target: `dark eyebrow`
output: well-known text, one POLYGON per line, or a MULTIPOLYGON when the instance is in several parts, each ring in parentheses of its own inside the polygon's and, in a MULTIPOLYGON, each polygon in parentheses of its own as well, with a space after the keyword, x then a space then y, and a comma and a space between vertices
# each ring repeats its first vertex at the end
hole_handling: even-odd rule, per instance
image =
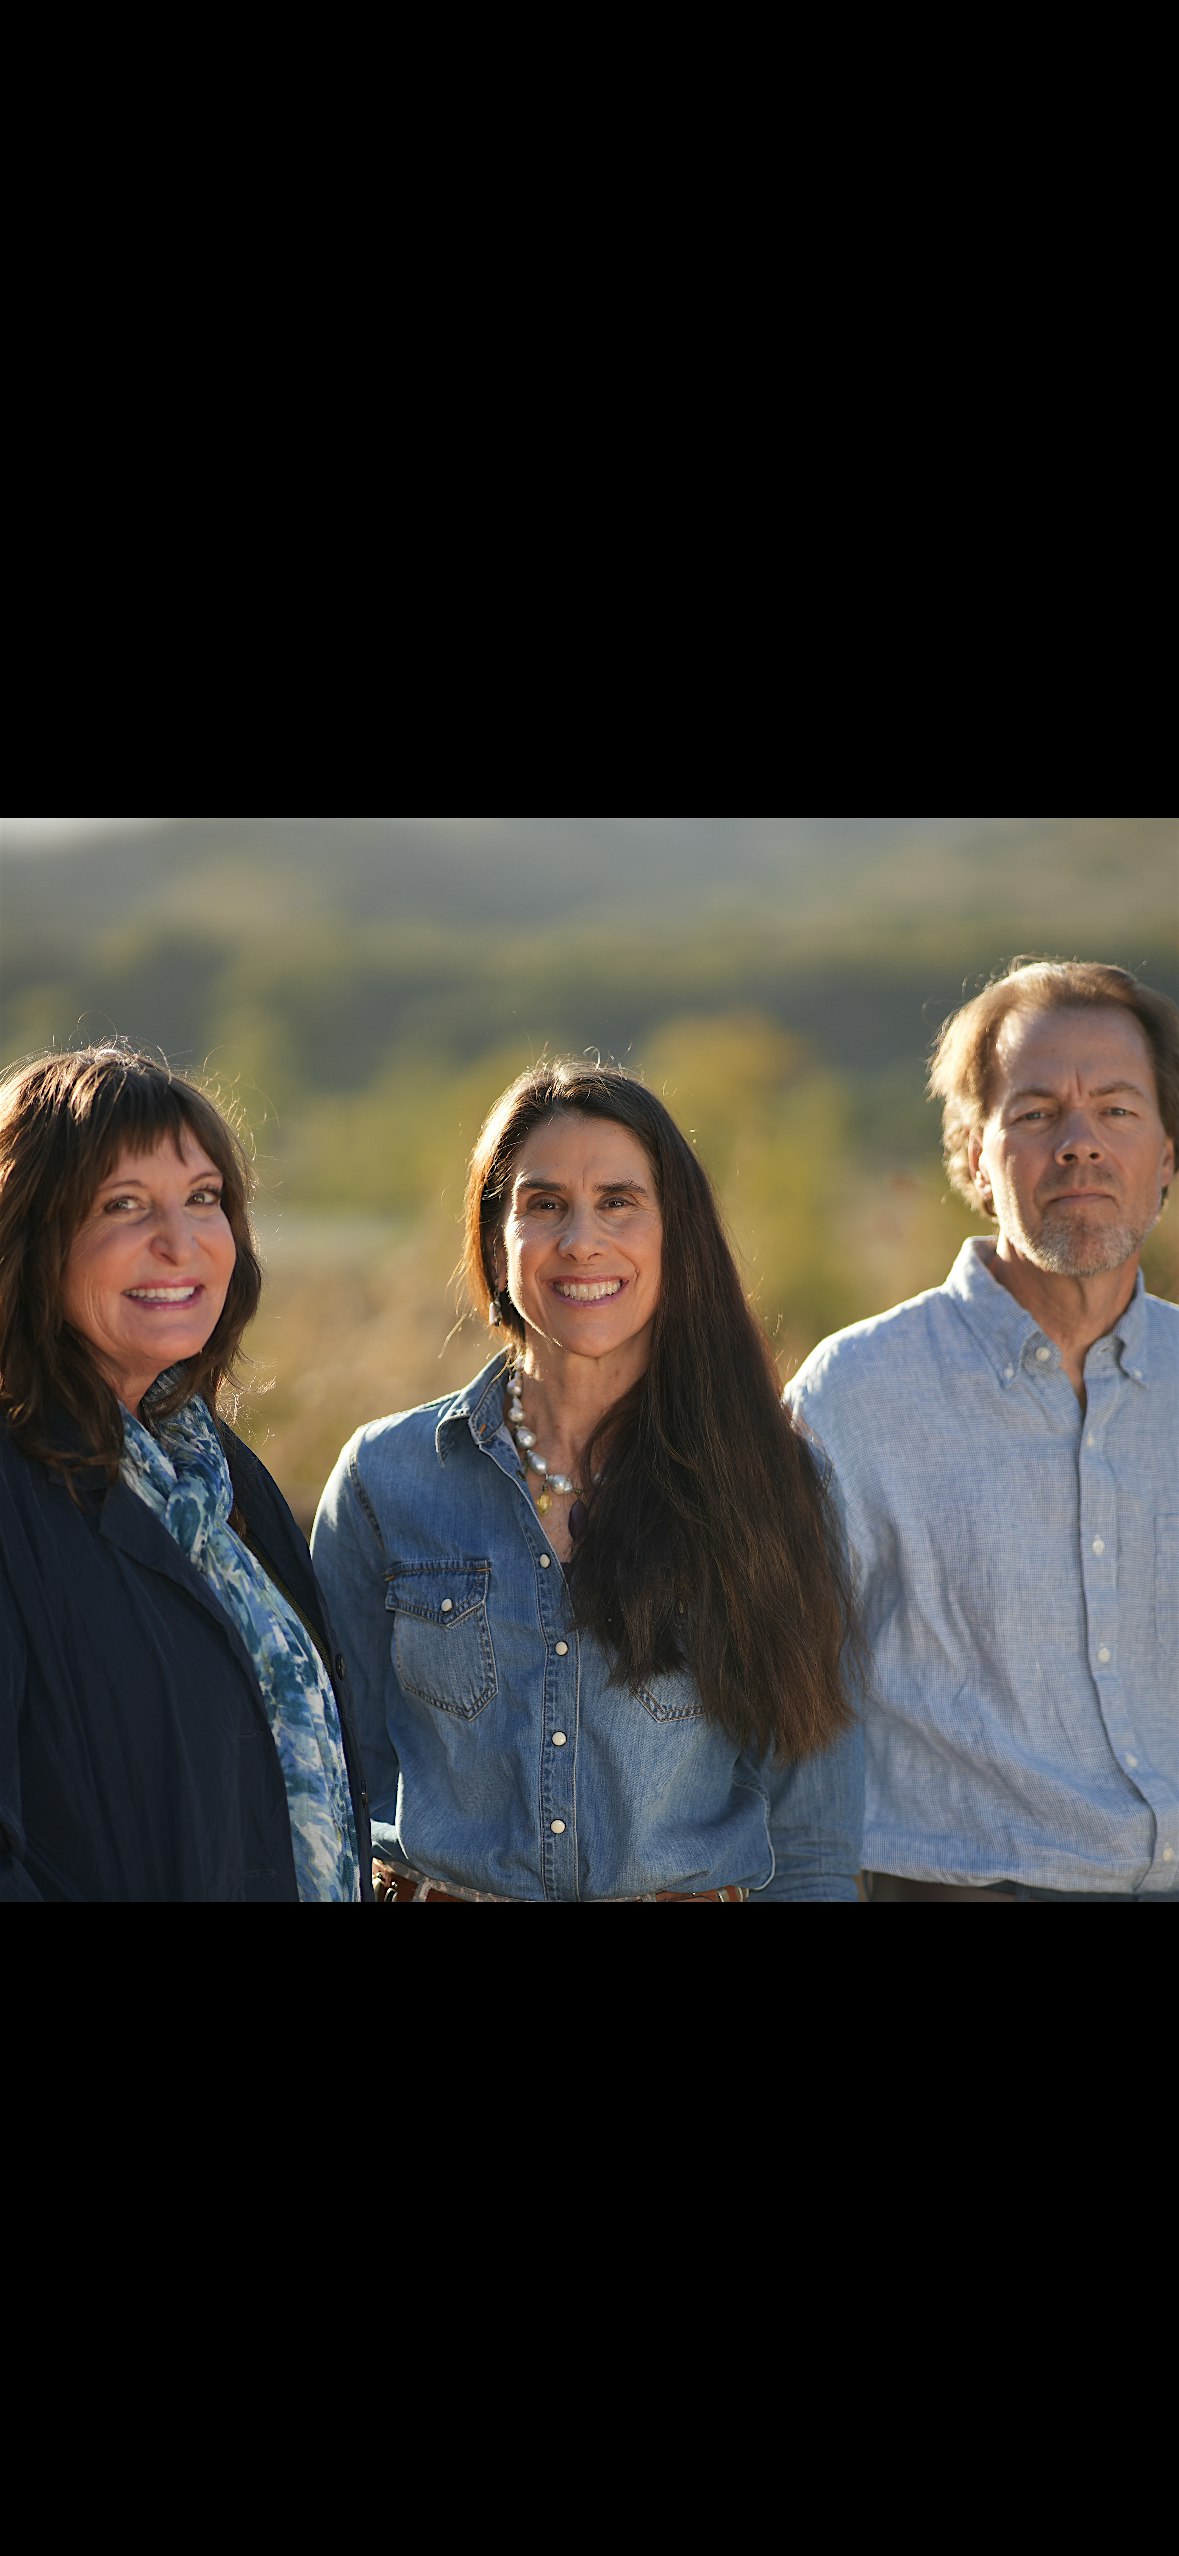
MULTIPOLYGON (((1118 1079, 1105 1086, 1096 1088, 1092 1094, 1094 1098, 1108 1097, 1118 1092, 1127 1092, 1145 1101, 1148 1096, 1140 1087, 1125 1079, 1118 1079)), ((1027 1086, 1008 1096, 1008 1108, 1025 1099, 1056 1099, 1056 1093, 1048 1087, 1027 1086)))
MULTIPOLYGON (((561 1196, 566 1194, 566 1185, 521 1174, 515 1183, 516 1189, 545 1194, 561 1196)), ((620 1180, 603 1182, 595 1185, 596 1194, 612 1194, 624 1190, 645 1198, 650 1194, 639 1181, 624 1178, 620 1180)))
MULTIPOLYGON (((132 1187, 149 1188, 149 1180, 134 1174, 121 1175, 116 1172, 99 1184, 97 1195, 101 1196, 108 1189, 126 1190, 132 1187)), ((199 1170, 192 1174, 192 1185, 207 1185, 215 1180, 224 1187, 225 1175, 215 1167, 210 1167, 207 1171, 199 1170)))

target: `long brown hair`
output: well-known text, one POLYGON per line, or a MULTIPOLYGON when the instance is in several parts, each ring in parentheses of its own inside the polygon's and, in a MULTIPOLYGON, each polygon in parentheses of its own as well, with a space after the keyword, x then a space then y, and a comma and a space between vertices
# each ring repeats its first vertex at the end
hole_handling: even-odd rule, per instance
POLYGON ((184 1362, 152 1407, 163 1418, 199 1394, 213 1410, 234 1372, 242 1337, 258 1306, 262 1280, 248 1214, 255 1183, 243 1144, 208 1096, 156 1059, 117 1044, 44 1055, 15 1069, 0 1084, 0 1413, 25 1454, 67 1472, 95 1462, 114 1480, 123 1450, 123 1418, 116 1394, 99 1372, 87 1341, 64 1320, 63 1289, 66 1265, 74 1238, 121 1153, 148 1154, 168 1139, 179 1149, 186 1133, 203 1145, 224 1181, 223 1207, 237 1246, 236 1266, 217 1327, 200 1354, 184 1362), (64 1415, 80 1434, 84 1453, 62 1447, 60 1427, 64 1415))
POLYGON ((535 1128, 561 1111, 617 1122, 638 1136, 653 1169, 663 1220, 662 1283, 647 1374, 606 1416, 584 1456, 586 1482, 603 1467, 569 1574, 578 1620, 615 1654, 615 1679, 639 1690, 654 1676, 686 1665, 694 1676, 706 1714, 742 1745, 790 1760, 827 1748, 854 1721, 844 1681, 856 1638, 840 1538, 815 1458, 785 1407, 770 1347, 746 1300, 710 1180, 660 1100, 619 1069, 573 1063, 544 1064, 521 1076, 493 1109, 472 1156, 467 1193, 464 1269, 471 1300, 485 1318, 496 1303, 507 1335, 523 1348, 527 1327, 507 1292, 495 1293, 495 1257, 519 1150, 535 1128))

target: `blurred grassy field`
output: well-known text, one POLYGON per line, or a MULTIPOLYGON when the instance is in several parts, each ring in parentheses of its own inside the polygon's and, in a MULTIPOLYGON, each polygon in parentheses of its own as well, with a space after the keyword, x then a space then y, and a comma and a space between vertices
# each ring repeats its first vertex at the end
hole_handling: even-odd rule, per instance
MULTIPOLYGON (((942 1281, 967 1233, 991 1231, 949 1192, 936 1157, 937 1121, 929 1112, 925 1160, 861 1152, 846 1092, 828 1076, 802 1074, 789 1102, 771 1077, 765 1044, 729 1031, 725 1077, 715 1049, 699 1056, 702 1085, 694 1094, 668 1087, 688 1126, 700 1119, 699 1152, 717 1177, 726 1220, 747 1285, 773 1343, 783 1382, 824 1335, 942 1281)), ((242 1413, 243 1430, 264 1456, 306 1527, 341 1446, 366 1421, 457 1390, 492 1354, 493 1337, 471 1317, 461 1319, 455 1282, 465 1155, 457 1143, 444 1192, 413 1217, 286 1213, 262 1197, 259 1227, 267 1280, 261 1315, 249 1340, 256 1382, 242 1413)), ((1179 1211, 1148 1245, 1147 1277, 1154 1291, 1179 1300, 1179 1211)))
MULTIPOLYGON (((240 1111, 256 1156, 266 1285, 243 1424, 307 1524, 340 1447, 362 1422, 455 1389, 484 1362, 488 1335, 457 1320, 452 1287, 466 1161, 484 1116, 505 1083, 541 1054, 601 1053, 640 1071, 690 1133, 714 1178, 748 1284, 786 1377, 823 1335, 943 1280, 972 1222, 941 1177, 937 1119, 923 1099, 925 1064, 939 1022, 1016 952, 1112 959, 1179 998, 1179 835, 1171 819, 181 819, 83 851, 21 855, 8 837, 0 861, 0 1064, 45 1046, 118 1033, 161 1051, 240 1111)), ((1179 1300, 1179 1202, 1148 1249, 1149 1284, 1179 1300)))

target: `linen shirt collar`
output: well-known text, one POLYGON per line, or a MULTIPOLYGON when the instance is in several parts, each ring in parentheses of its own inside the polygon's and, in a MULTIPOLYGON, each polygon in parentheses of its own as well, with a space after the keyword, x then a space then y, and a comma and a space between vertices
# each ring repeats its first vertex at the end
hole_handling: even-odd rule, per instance
MULTIPOLYGON (((963 1246, 946 1283, 946 1290, 1005 1388, 1014 1384, 1022 1372, 1040 1363, 1040 1353, 1048 1347, 1059 1360, 1059 1350, 1016 1299, 993 1275, 996 1244, 990 1237, 971 1237, 963 1246)), ((1148 1383, 1148 1329, 1145 1306, 1145 1281, 1139 1269, 1133 1297, 1109 1336, 1124 1374, 1139 1385, 1148 1383)))

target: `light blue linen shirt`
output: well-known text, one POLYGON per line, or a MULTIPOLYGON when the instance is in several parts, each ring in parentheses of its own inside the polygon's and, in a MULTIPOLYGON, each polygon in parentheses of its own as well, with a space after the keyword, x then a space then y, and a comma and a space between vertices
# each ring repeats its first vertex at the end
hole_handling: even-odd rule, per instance
POLYGON ((855 1902, 862 1833, 863 1763, 860 1727, 827 1754, 784 1769, 749 1755, 704 1716, 695 1683, 685 1672, 654 1677, 640 1693, 611 1683, 611 1661, 595 1639, 576 1628, 564 1573, 533 1502, 505 1416, 502 1354, 460 1395, 362 1428, 340 1455, 312 1532, 315 1566, 348 1664, 351 1697, 372 1804, 375 1849, 439 1882, 501 1898, 542 1902, 615 1901, 667 1890, 697 1893, 740 1884, 763 1900, 855 1902))
POLYGON ((822 1342, 798 1372, 787 1397, 830 1455, 843 1497, 873 1658, 872 1692, 865 1705, 867 1764, 866 1868, 907 1877, 966 1885, 1007 1881, 1075 1894, 1179 1895, 1179 1309, 1138 1290, 1115 1330, 1088 1352, 1084 1414, 1054 1344, 991 1273, 994 1241, 969 1240, 944 1286, 822 1342))

